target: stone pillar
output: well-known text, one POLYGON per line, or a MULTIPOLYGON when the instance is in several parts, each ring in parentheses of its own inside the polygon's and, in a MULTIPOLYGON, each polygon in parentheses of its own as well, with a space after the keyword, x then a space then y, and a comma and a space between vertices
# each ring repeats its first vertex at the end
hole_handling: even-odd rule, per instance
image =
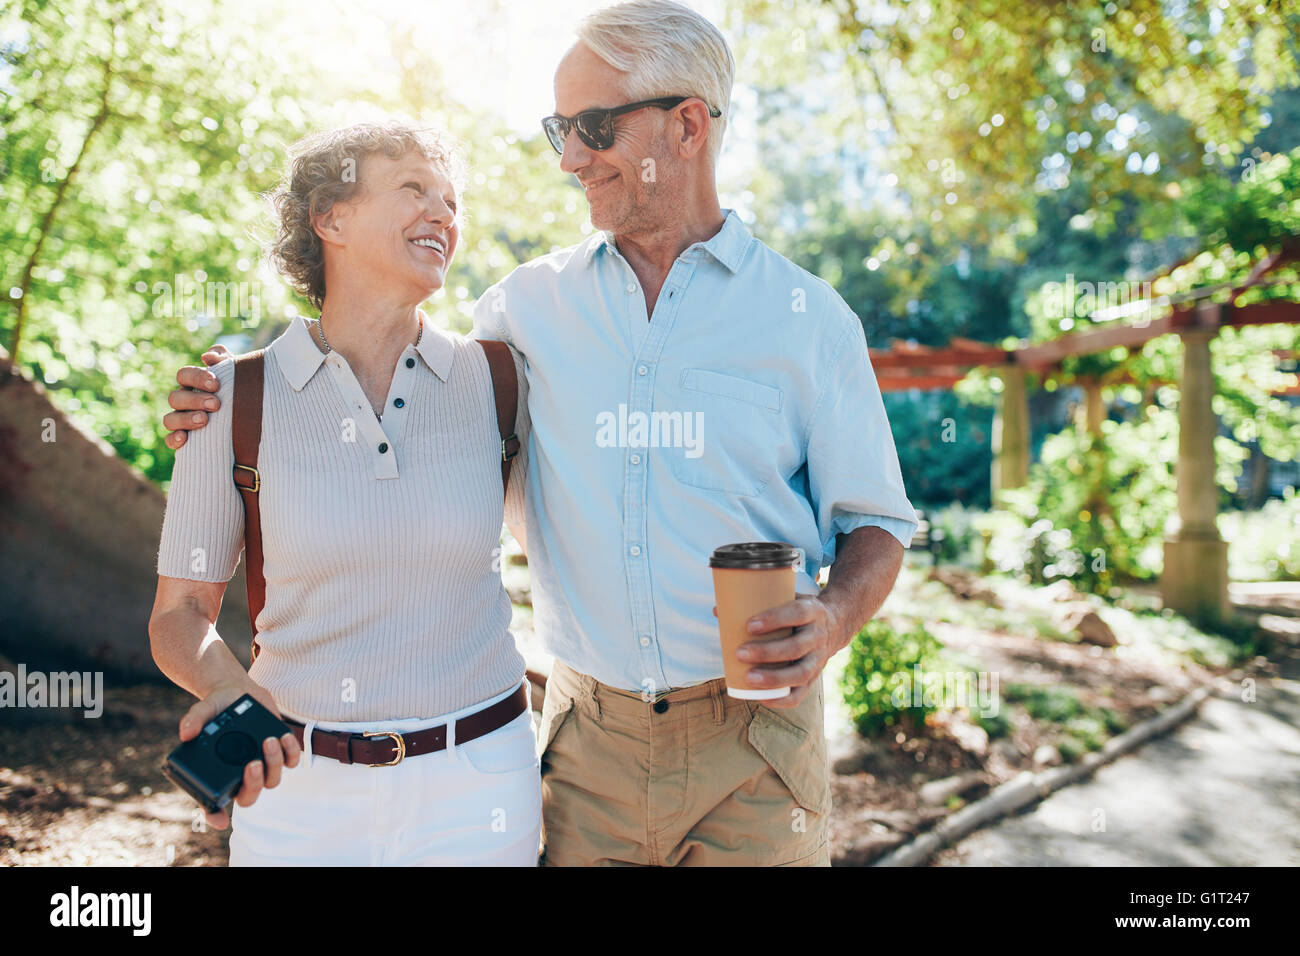
POLYGON ((1160 580, 1163 604, 1186 616, 1206 620, 1226 616, 1230 608, 1227 592, 1227 545, 1219 535, 1216 523, 1218 500, 1213 442, 1218 428, 1212 404, 1215 387, 1211 366, 1210 342, 1217 333, 1217 315, 1210 325, 1182 330, 1183 357, 1179 406, 1179 444, 1176 471, 1179 521, 1176 531, 1164 541, 1164 568, 1160 580))
POLYGON ((1024 371, 1014 366, 1005 366, 998 369, 1003 386, 995 412, 992 429, 993 457, 991 481, 994 501, 1000 489, 1021 487, 1027 479, 1029 466, 1029 414, 1024 371))

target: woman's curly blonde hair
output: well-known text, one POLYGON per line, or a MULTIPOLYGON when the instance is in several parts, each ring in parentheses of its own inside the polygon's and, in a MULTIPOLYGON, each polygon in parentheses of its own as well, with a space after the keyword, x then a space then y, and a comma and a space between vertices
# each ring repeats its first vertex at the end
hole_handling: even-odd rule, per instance
POLYGON ((360 167, 367 156, 380 153, 393 160, 411 153, 422 155, 443 171, 459 192, 465 181, 464 164, 457 144, 444 132, 394 122, 358 124, 309 136, 291 147, 291 163, 288 175, 271 197, 278 222, 278 233, 269 250, 272 262, 293 287, 319 310, 326 295, 323 244, 312 225, 313 217, 325 214, 337 203, 355 200, 361 188, 360 167))

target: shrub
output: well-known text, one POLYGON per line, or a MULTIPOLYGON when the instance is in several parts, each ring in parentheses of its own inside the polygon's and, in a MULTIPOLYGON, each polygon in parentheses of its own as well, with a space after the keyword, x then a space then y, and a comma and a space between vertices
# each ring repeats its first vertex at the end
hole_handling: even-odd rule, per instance
POLYGON ((1012 729, 1011 721, 1005 716, 1000 703, 988 717, 978 711, 971 711, 971 718, 974 723, 983 729, 991 740, 1008 736, 1012 729))
POLYGON ((973 568, 977 565, 982 546, 978 524, 985 512, 956 503, 942 509, 927 512, 927 518, 930 524, 930 532, 937 563, 956 564, 973 568))
POLYGON ((1300 496, 1291 491, 1284 499, 1268 500, 1259 511, 1246 512, 1236 511, 1225 512, 1220 518, 1220 528, 1228 543, 1229 577, 1234 580, 1300 580, 1300 496))
POLYGON ((858 732, 864 736, 872 736, 891 726, 920 726, 934 707, 911 703, 910 682, 914 668, 935 669, 941 645, 920 623, 905 631, 897 631, 886 620, 876 619, 869 622, 851 641, 847 660, 840 682, 845 701, 858 732), (908 688, 905 706, 899 707, 894 700, 894 692, 901 687, 908 688))
POLYGON ((1043 686, 1013 683, 1006 687, 1006 700, 1021 702, 1031 717, 1055 723, 1063 723, 1080 713, 1081 707, 1077 698, 1071 691, 1055 686, 1043 686))

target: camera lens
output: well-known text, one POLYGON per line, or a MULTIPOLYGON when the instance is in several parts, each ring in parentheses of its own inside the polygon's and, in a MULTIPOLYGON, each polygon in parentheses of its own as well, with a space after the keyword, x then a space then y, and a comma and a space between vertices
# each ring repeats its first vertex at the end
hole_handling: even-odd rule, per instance
POLYGON ((218 741, 215 748, 217 756, 226 763, 237 765, 242 765, 261 757, 260 751, 252 737, 245 733, 237 731, 233 731, 222 736, 218 741))

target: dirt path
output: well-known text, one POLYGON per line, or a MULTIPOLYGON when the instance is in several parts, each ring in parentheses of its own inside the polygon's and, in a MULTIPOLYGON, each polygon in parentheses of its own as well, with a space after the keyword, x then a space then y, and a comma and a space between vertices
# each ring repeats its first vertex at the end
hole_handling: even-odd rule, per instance
POLYGON ((164 756, 176 743, 176 727, 193 698, 174 687, 144 684, 125 687, 105 686, 105 712, 97 719, 76 718, 55 723, 54 715, 37 714, 41 722, 0 726, 0 865, 121 865, 125 866, 225 865, 229 832, 207 829, 194 801, 167 782, 158 768, 164 756))

